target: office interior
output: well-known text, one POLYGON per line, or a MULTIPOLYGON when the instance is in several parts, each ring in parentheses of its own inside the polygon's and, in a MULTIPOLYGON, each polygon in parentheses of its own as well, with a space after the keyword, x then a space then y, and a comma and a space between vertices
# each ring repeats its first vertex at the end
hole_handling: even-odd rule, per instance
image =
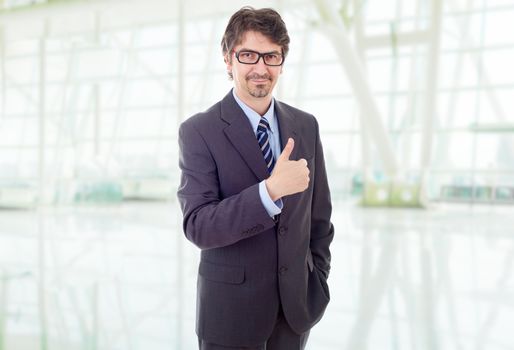
POLYGON ((272 7, 282 14, 292 40, 274 97, 315 115, 319 122, 333 204, 334 240, 332 246, 331 301, 322 320, 312 329, 307 350, 465 350, 513 350, 514 294, 514 77, 511 66, 514 61, 514 0, 219 0, 0 0, 0 350, 136 350, 193 349, 198 345, 195 333, 195 295, 199 250, 185 238, 176 193, 179 182, 177 131, 182 121, 220 100, 231 88, 219 44, 230 15, 243 6, 272 7))

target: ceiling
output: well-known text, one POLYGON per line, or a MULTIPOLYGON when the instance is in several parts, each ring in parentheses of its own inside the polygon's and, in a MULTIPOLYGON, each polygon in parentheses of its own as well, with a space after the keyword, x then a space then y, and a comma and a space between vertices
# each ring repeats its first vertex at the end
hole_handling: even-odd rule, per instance
POLYGON ((97 25, 102 30, 119 27, 136 26, 162 21, 179 20, 179 14, 183 12, 185 20, 206 16, 228 16, 242 6, 249 5, 256 7, 272 7, 278 10, 310 1, 308 0, 261 0, 257 1, 229 0, 206 1, 201 0, 47 0, 49 2, 10 10, 4 10, 0 12, 0 30, 3 29, 5 40, 19 39, 20 37, 37 38, 46 33, 46 36, 57 36, 76 31, 93 31, 97 25))

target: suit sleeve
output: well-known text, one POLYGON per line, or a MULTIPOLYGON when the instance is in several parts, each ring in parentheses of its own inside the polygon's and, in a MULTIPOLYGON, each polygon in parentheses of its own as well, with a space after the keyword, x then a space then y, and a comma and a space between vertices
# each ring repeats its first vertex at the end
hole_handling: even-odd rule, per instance
POLYGON ((256 183, 237 194, 226 198, 220 198, 219 181, 215 159, 204 138, 191 122, 185 121, 179 129, 179 164, 181 171, 181 182, 177 193, 183 214, 183 229, 187 238, 201 249, 207 249, 227 246, 235 243, 240 240, 253 236, 273 227, 275 223, 265 210, 259 195, 259 184, 256 183))
POLYGON ((315 120, 316 138, 315 163, 315 173, 311 213, 311 235, 310 246, 313 257, 314 264, 324 275, 327 279, 330 269, 331 255, 329 247, 334 237, 334 227, 330 220, 332 209, 330 194, 327 177, 322 146, 320 139, 318 123, 315 120))

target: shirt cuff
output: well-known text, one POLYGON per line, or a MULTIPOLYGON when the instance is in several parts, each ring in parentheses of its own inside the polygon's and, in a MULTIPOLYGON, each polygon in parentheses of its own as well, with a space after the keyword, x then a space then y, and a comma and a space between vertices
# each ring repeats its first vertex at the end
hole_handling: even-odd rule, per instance
POLYGON ((262 203, 264 207, 270 216, 271 217, 280 214, 283 207, 283 204, 281 199, 279 199, 275 202, 272 201, 266 187, 264 179, 263 181, 259 183, 259 193, 261 200, 262 203))

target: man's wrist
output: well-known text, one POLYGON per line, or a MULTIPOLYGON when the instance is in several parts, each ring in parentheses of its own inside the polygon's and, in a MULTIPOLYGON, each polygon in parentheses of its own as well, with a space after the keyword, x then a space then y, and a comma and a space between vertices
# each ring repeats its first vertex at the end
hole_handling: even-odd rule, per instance
POLYGON ((272 183, 271 182, 270 178, 269 178, 265 180, 265 185, 269 195, 272 200, 273 201, 275 202, 282 197, 278 195, 278 194, 274 192, 272 183))
POLYGON ((265 184, 265 181, 261 181, 259 184, 259 194, 261 201, 269 216, 273 218, 275 216, 281 213, 281 210, 283 206, 283 204, 281 200, 275 201, 272 200, 271 196, 270 196, 265 184))

